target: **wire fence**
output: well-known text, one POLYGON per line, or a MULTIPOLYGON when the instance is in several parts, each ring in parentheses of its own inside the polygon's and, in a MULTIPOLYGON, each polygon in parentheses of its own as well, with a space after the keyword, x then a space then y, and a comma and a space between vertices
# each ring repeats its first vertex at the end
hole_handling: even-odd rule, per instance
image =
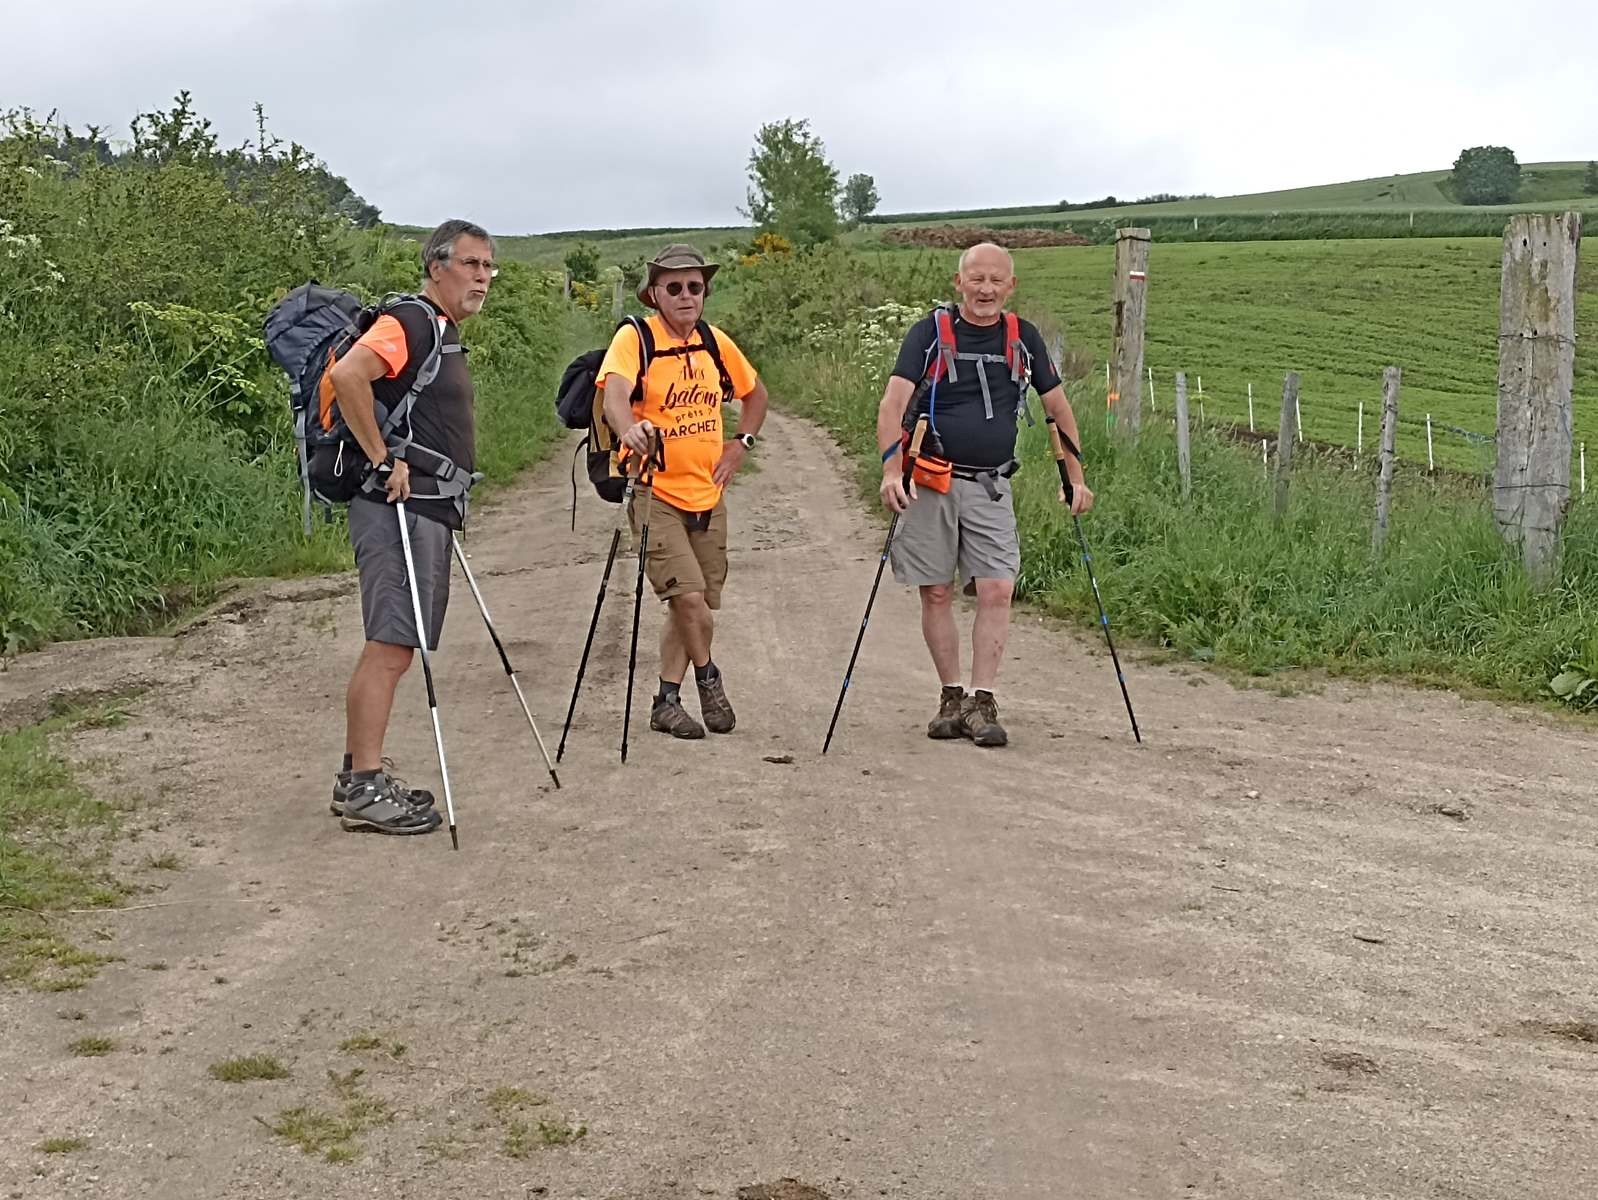
MULTIPOLYGON (((1400 438, 1395 450, 1398 461, 1424 462, 1427 472, 1477 479, 1490 486, 1496 462, 1497 441, 1493 434, 1443 420, 1428 412, 1418 417, 1401 413, 1396 420, 1400 431, 1409 431, 1411 439, 1400 438)), ((1294 439, 1330 453, 1350 455, 1356 464, 1369 462, 1373 470, 1379 459, 1382 413, 1379 399, 1369 403, 1319 395, 1301 387, 1292 424, 1294 439), (1307 419, 1312 433, 1304 433, 1307 419)), ((1258 441, 1266 445, 1264 463, 1269 466, 1271 445, 1279 435, 1280 402, 1247 383, 1243 397, 1204 391, 1202 373, 1184 372, 1189 382, 1188 397, 1189 419, 1198 426, 1222 429, 1241 440, 1258 441)), ((1145 367, 1144 400, 1148 413, 1173 417, 1176 371, 1158 372, 1149 365, 1145 367)), ((1577 442, 1571 459, 1571 495, 1583 497, 1588 487, 1585 442, 1577 442)), ((1114 402, 1106 402, 1106 424, 1113 427, 1117 417, 1114 402)), ((1105 361, 1106 397, 1112 396, 1111 362, 1105 361)), ((1372 389, 1379 396, 1379 379, 1372 389)))

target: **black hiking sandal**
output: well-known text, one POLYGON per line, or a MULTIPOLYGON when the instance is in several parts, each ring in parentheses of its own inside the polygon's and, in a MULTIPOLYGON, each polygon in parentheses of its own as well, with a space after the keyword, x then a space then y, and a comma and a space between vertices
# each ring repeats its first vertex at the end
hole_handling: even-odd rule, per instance
MULTIPOLYGON (((427 789, 410 789, 404 781, 393 774, 393 760, 385 755, 381 760, 381 770, 398 792, 402 794, 413 806, 423 809, 431 809, 435 803, 435 796, 427 789)), ((340 771, 335 774, 330 811, 334 816, 341 816, 350 792, 360 785, 352 780, 353 772, 340 771)))
POLYGON ((967 736, 962 721, 963 706, 967 696, 961 685, 942 686, 937 716, 927 725, 927 734, 929 738, 941 740, 959 739, 967 736))
POLYGON ((704 724, 709 732, 724 734, 732 732, 736 723, 736 717, 726 694, 722 675, 719 670, 714 676, 702 681, 696 681, 704 724))
POLYGON ((981 747, 1001 747, 1006 745, 1008 740, 1006 731, 999 722, 996 702, 991 692, 979 689, 963 701, 961 724, 963 733, 981 747))
POLYGON ((664 699, 657 696, 651 712, 650 723, 651 730, 670 734, 674 737, 689 740, 702 739, 705 735, 705 729, 687 713, 681 704, 680 698, 664 699))
POLYGON ((442 824, 442 816, 434 810, 420 808, 409 803, 384 774, 380 771, 370 780, 360 784, 347 795, 341 819, 341 827, 346 831, 373 832, 394 835, 414 835, 430 833, 442 824))

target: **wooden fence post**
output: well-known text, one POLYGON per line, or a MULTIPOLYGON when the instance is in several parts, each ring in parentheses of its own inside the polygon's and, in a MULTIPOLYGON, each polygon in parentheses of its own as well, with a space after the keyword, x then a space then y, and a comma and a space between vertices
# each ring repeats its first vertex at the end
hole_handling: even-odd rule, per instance
POLYGON ((572 295, 572 278, 570 269, 563 269, 563 298, 569 301, 572 295))
POLYGON ((1117 425, 1135 434, 1141 423, 1141 395, 1143 380, 1143 354, 1146 308, 1147 272, 1151 234, 1148 228, 1123 228, 1116 232, 1115 250, 1113 363, 1114 367, 1110 401, 1117 425))
POLYGON ((1543 586, 1553 579, 1559 555, 1560 531, 1570 503, 1570 469, 1573 450, 1572 395, 1575 342, 1575 285, 1581 226, 1580 213, 1568 212, 1561 216, 1519 213, 1510 219, 1503 240, 1500 318, 1494 516, 1503 538, 1520 551, 1525 568, 1534 582, 1543 586))
POLYGON ((1278 521, 1284 519, 1287 512, 1290 474, 1298 409, 1299 373, 1289 371, 1285 376, 1278 437, 1275 496, 1275 516, 1278 521))
POLYGON ((1179 469, 1184 501, 1190 497, 1191 487, 1191 469, 1187 387, 1185 372, 1177 372, 1175 378, 1175 420, 1179 469))
POLYGON ((1398 402, 1402 371, 1396 366, 1387 366, 1383 376, 1383 411, 1376 509, 1372 547, 1374 552, 1380 552, 1386 537, 1390 511, 1391 489, 1396 453, 1396 437, 1398 418, 1398 402))
POLYGON ((613 318, 619 321, 623 314, 623 290, 621 280, 616 280, 613 285, 613 318))

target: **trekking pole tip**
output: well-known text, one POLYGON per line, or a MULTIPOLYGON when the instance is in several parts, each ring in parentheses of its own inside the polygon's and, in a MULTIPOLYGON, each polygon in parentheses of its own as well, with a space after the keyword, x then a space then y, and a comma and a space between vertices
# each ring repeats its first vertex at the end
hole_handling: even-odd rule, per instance
POLYGON ((555 771, 551 770, 550 775, 555 788, 559 790, 561 786, 558 775, 555 771))
POLYGON ((459 842, 457 826, 452 823, 449 828, 453 850, 459 851, 459 842))

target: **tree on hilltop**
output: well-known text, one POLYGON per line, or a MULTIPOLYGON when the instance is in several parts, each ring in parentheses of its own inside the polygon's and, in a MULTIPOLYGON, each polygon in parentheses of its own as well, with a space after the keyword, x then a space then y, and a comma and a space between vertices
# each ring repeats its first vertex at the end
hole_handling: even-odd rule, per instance
POLYGON ((850 227, 858 226, 875 211, 880 201, 873 176, 863 173, 857 173, 850 176, 843 189, 839 206, 842 217, 850 227))
POLYGON ((1469 205, 1483 205, 1508 203, 1514 201, 1520 185, 1521 169, 1513 150, 1502 146, 1479 146, 1463 150, 1454 163, 1451 177, 1459 202, 1469 205))
POLYGON ((827 159, 823 142, 810 130, 808 120, 786 119, 761 126, 748 162, 747 215, 759 230, 776 232, 799 246, 833 239, 838 229, 837 195, 839 190, 837 169, 827 159))

